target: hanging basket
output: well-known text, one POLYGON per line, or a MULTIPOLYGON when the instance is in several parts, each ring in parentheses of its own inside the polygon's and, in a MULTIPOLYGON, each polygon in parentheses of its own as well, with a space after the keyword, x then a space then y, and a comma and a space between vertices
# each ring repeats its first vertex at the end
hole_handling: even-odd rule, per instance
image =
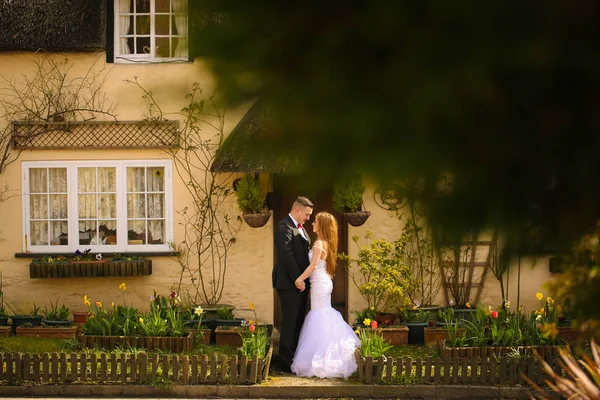
POLYGON ((355 212, 347 212, 343 213, 344 216, 347 222, 351 225, 356 227, 360 226, 364 224, 371 214, 371 212, 369 211, 359 211, 355 212))
POLYGON ((246 223, 250 226, 254 228, 258 228, 263 226, 267 223, 269 219, 271 214, 267 210, 267 212, 256 213, 250 214, 242 214, 242 216, 246 223))

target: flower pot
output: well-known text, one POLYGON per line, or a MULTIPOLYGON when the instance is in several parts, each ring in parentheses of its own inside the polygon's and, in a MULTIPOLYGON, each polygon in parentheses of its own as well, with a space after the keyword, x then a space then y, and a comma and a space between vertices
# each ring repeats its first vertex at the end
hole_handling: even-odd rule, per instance
POLYGON ((346 221, 347 222, 351 225, 356 227, 360 226, 364 224, 371 214, 371 212, 367 211, 359 211, 355 212, 344 212, 343 214, 346 221))
POLYGON ((16 328, 23 325, 27 323, 31 324, 33 326, 40 326, 42 322, 42 316, 20 315, 11 315, 12 324, 12 328, 13 334, 16 334, 16 328))
POLYGON ((50 327, 63 326, 68 326, 72 324, 72 321, 68 320, 43 320, 44 324, 50 327))
POLYGON ((428 326, 428 322, 403 322, 403 324, 407 326, 409 330, 408 333, 408 344, 424 344, 424 329, 428 326))
POLYGON ((475 316, 476 308, 466 308, 464 309, 455 309, 454 311, 455 319, 460 323, 464 320, 468 321, 472 321, 474 314, 475 316))
POLYGON ((269 219, 271 214, 267 211, 268 212, 255 213, 251 214, 243 213, 242 216, 245 222, 250 226, 254 228, 258 228, 263 226, 267 223, 269 219))
POLYGON ((6 316, 0 316, 0 326, 7 326, 8 324, 8 318, 10 317, 6 316))
POLYGON ((380 315, 373 317, 373 320, 378 321, 376 322, 380 325, 392 325, 394 322, 396 318, 395 314, 383 314, 385 315, 380 315))
POLYGON ((77 327, 51 327, 47 326, 27 327, 19 326, 21 327, 16 328, 16 335, 26 337, 50 338, 67 339, 74 338, 77 331, 77 327))
POLYGON ((73 323, 74 322, 76 324, 85 324, 90 314, 89 312, 85 311, 83 312, 79 311, 76 311, 72 312, 74 319, 73 323))

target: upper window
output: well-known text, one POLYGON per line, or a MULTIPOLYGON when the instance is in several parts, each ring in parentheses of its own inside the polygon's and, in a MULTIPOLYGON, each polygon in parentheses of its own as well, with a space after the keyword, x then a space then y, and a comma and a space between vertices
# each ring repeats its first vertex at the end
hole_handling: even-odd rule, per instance
POLYGON ((114 24, 115 50, 115 62, 154 62, 188 60, 188 0, 114 0, 115 20, 114 24))
POLYGON ((171 187, 171 161, 154 161, 40 162, 23 162, 24 196, 24 213, 25 251, 40 252, 72 252, 89 248, 94 252, 167 251, 172 240, 171 187))

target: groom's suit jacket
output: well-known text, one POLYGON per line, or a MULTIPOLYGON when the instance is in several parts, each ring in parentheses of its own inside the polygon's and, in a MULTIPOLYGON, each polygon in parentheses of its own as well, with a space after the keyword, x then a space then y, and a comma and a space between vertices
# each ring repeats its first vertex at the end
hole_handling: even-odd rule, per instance
MULTIPOLYGON (((288 215, 277 224, 274 237, 277 257, 277 261, 273 269, 272 276, 273 288, 283 290, 295 289, 295 281, 304 271, 310 263, 308 255, 310 242, 309 234, 304 230, 307 240, 302 236, 291 217, 288 215)), ((308 289, 308 278, 306 281, 308 289)))

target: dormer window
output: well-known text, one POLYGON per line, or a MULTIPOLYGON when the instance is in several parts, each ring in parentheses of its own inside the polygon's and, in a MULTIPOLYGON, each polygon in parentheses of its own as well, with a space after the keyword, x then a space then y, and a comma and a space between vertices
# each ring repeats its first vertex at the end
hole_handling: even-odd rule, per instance
POLYGON ((114 28, 115 42, 114 46, 115 62, 122 63, 151 62, 188 61, 188 0, 114 0, 114 13, 115 17, 114 28))

